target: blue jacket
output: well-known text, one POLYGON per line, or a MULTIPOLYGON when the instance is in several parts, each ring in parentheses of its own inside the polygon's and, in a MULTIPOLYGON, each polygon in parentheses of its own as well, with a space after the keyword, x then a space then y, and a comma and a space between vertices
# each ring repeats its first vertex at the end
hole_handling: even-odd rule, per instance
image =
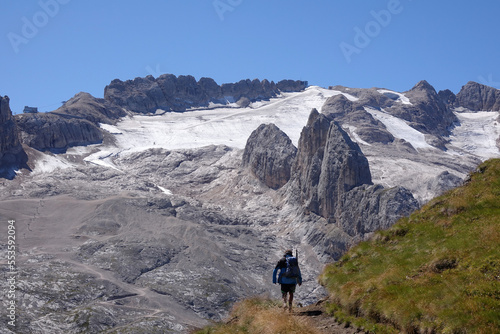
POLYGON ((302 284, 302 278, 301 273, 299 267, 299 277, 297 278, 292 278, 284 277, 283 274, 285 273, 287 266, 286 262, 286 258, 291 257, 290 255, 287 255, 281 259, 280 260, 277 264, 273 272, 273 282, 274 284, 278 283, 283 284, 302 284), (279 274, 277 278, 277 275, 277 274, 279 270, 279 274))

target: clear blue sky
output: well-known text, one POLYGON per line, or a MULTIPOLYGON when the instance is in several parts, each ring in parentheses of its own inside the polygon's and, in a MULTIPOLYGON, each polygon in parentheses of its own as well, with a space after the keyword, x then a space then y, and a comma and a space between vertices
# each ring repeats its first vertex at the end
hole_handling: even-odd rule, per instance
POLYGON ((424 78, 438 90, 448 88, 456 93, 470 80, 482 82, 500 89, 500 0, 463 1, 459 0, 310 0, 153 0, 149 1, 113 0, 0 0, 2 7, 0 14, 0 94, 11 97, 11 107, 15 113, 21 112, 24 105, 37 106, 43 111, 52 110, 81 90, 103 98, 104 87, 115 78, 125 80, 140 76, 168 73, 214 78, 218 84, 256 78, 278 81, 287 78, 306 80, 311 84, 325 87, 338 84, 353 87, 383 87, 399 91, 407 90, 424 78))

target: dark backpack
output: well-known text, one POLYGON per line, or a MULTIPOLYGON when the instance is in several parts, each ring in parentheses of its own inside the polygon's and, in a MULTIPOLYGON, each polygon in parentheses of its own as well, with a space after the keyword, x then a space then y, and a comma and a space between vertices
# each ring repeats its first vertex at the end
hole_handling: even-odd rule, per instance
POLYGON ((284 277, 291 278, 298 278, 299 276, 300 271, 299 270, 298 261, 296 257, 285 257, 286 263, 286 269, 283 275, 284 277))

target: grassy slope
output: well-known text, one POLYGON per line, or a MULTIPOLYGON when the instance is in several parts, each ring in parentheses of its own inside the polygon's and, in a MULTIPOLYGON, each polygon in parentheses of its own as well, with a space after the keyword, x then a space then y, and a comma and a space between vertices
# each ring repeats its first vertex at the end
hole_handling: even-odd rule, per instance
POLYGON ((388 230, 379 232, 369 241, 363 242, 351 250, 338 262, 326 267, 320 279, 330 292, 334 303, 331 308, 337 318, 355 320, 355 316, 369 320, 371 326, 364 320, 364 328, 373 328, 375 332, 393 332, 392 328, 409 333, 500 333, 500 159, 494 159, 482 164, 467 183, 433 200, 411 216, 402 220, 388 230), (383 328, 373 323, 385 323, 391 325, 383 328))

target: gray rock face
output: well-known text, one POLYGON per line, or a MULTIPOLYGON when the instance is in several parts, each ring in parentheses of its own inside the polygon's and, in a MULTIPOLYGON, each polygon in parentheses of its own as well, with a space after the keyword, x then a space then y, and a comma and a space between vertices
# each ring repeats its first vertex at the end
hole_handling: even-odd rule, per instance
POLYGON ((0 178, 11 178, 15 176, 13 170, 25 165, 27 161, 27 157, 21 145, 19 138, 19 133, 18 128, 14 120, 9 104, 9 100, 8 96, 0 97, 0 178))
POLYGON ((122 108, 115 106, 103 99, 99 99, 94 97, 90 94, 84 92, 80 92, 66 102, 63 106, 52 112, 52 114, 74 116, 85 119, 95 124, 101 123, 112 124, 116 122, 119 118, 126 116, 126 112, 122 108))
POLYGON ((389 227, 398 219, 410 213, 418 207, 418 203, 409 191, 400 187, 385 189, 379 185, 372 185, 371 176, 367 160, 360 149, 331 117, 313 110, 301 134, 296 160, 292 170, 292 177, 286 188, 291 202, 298 201, 304 209, 304 213, 311 216, 311 223, 302 225, 300 234, 306 235, 307 240, 318 252, 329 255, 336 259, 354 242, 362 239, 377 229, 389 227))
POLYGON ((343 194, 336 214, 336 218, 343 231, 353 238, 366 235, 379 229, 384 229, 388 228, 400 218, 408 215, 418 208, 418 204, 409 191, 402 187, 398 187, 387 189, 379 185, 364 185, 343 194))
POLYGON ((447 89, 443 91, 439 91, 438 94, 439 97, 444 104, 448 106, 453 106, 456 102, 456 96, 453 92, 448 89, 447 89))
POLYGON ((468 109, 472 111, 500 111, 500 90, 484 85, 474 82, 470 81, 464 86, 456 96, 456 102, 455 106, 459 107, 463 107, 468 109))
POLYGON ((434 88, 424 80, 418 83, 410 90, 404 93, 410 100, 413 105, 401 104, 396 104, 385 110, 388 112, 409 122, 412 127, 424 133, 436 136, 445 136, 450 134, 450 130, 458 120, 454 114, 449 110, 438 95, 434 88))
POLYGON ((16 122, 21 132, 22 143, 41 151, 50 150, 58 152, 63 152, 68 148, 73 146, 94 144, 101 143, 103 139, 103 134, 99 127, 87 120, 77 116, 51 113, 40 113, 36 114, 24 114, 16 115, 16 122))
POLYGON ((411 103, 402 103, 399 99, 400 95, 388 91, 381 93, 377 88, 365 89, 355 89, 338 86, 330 87, 331 89, 338 90, 356 97, 356 100, 350 100, 342 95, 333 96, 326 102, 322 108, 323 113, 332 115, 336 121, 340 123, 356 124, 356 132, 363 141, 370 143, 379 143, 386 144, 394 141, 393 135, 387 131, 384 125, 365 110, 367 106, 380 110, 407 121, 409 125, 421 132, 439 138, 450 134, 450 130, 458 120, 451 110, 445 104, 432 86, 425 81, 421 81, 410 90, 403 94, 410 99, 411 103))
POLYGON ((343 95, 337 95, 328 99, 321 109, 324 114, 331 115, 338 123, 348 123, 357 125, 356 132, 361 139, 369 143, 381 143, 386 144, 394 141, 394 137, 390 132, 386 130, 384 125, 379 121, 373 118, 373 116, 366 111, 363 106, 370 101, 376 105, 381 106, 385 106, 390 105, 389 99, 383 95, 373 91, 370 95, 364 92, 362 94, 364 97, 361 103, 357 101, 354 102, 349 100, 343 95))
POLYGON ((104 98, 113 104, 127 109, 133 112, 146 114, 153 113, 158 109, 169 111, 184 111, 189 108, 200 107, 208 107, 210 102, 221 104, 236 102, 244 97, 252 101, 268 99, 279 94, 281 86, 285 91, 299 91, 304 89, 306 85, 298 81, 284 81, 276 84, 267 80, 242 80, 238 82, 219 85, 211 78, 202 78, 197 82, 193 76, 177 76, 170 74, 164 74, 155 79, 153 75, 124 82, 118 79, 113 80, 105 89, 104 98))
POLYGON ((274 124, 263 124, 253 131, 246 144, 242 159, 244 167, 249 167, 252 173, 261 181, 269 187, 273 189, 278 189, 288 182, 290 178, 291 167, 295 158, 297 150, 287 135, 274 124))
POLYGON ((307 125, 303 130, 300 137, 297 158, 293 170, 293 176, 297 183, 300 190, 301 202, 305 204, 307 210, 330 220, 334 216, 340 196, 355 187, 371 183, 371 177, 367 159, 362 153, 360 149, 338 125, 326 116, 318 113, 315 109, 311 112, 307 125))

